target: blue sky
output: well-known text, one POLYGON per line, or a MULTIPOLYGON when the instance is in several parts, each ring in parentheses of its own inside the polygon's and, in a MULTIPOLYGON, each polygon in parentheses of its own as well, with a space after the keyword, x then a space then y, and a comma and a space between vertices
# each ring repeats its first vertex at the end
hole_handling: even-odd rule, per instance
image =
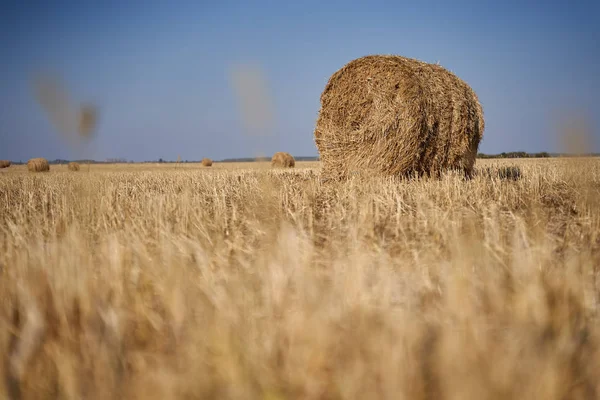
POLYGON ((134 161, 178 158, 196 160, 206 156, 217 159, 271 154, 276 151, 288 151, 297 156, 318 155, 312 135, 319 107, 319 96, 331 74, 352 59, 369 54, 397 54, 442 64, 474 87, 484 108, 487 129, 479 150, 490 154, 505 151, 558 151, 555 122, 565 111, 580 111, 591 117, 596 151, 600 151, 600 108, 596 94, 600 92, 600 2, 510 1, 451 1, 296 2, 268 1, 174 2, 122 2, 110 1, 2 2, 0 15, 0 159, 25 160, 32 157, 61 158, 91 157, 99 160, 121 156, 134 161), (32 76, 48 70, 60 75, 74 99, 98 103, 101 113, 96 135, 83 149, 72 147, 55 129, 32 94, 32 76), (247 134, 228 74, 238 64, 258 65, 263 69, 274 110, 274 125, 270 136, 257 137, 247 134))

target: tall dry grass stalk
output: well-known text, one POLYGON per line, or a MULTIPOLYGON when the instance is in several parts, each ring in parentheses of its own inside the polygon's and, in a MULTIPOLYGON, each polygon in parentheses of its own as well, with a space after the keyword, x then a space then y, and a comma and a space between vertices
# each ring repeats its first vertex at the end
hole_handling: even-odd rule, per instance
POLYGON ((208 175, 187 170, 53 174, 42 180, 33 175, 4 174, 0 179, 0 301, 1 329, 0 398, 129 399, 199 398, 240 399, 501 399, 590 399, 599 397, 600 329, 598 318, 600 247, 599 160, 570 164, 569 160, 519 161, 520 179, 500 179, 505 164, 482 162, 487 171, 466 182, 451 173, 438 180, 404 180, 354 177, 346 182, 321 186, 315 170, 276 171, 218 170, 208 175))

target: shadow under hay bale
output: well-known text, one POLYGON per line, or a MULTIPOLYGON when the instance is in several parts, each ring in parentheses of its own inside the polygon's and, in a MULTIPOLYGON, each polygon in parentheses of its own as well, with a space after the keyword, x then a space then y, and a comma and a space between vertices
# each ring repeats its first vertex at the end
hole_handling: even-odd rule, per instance
POLYGON ((295 160, 293 156, 289 153, 285 152, 276 152, 273 156, 271 160, 271 167, 290 168, 295 168, 295 160))
POLYGON ((517 166, 509 166, 507 167, 503 167, 498 170, 498 176, 500 179, 507 180, 517 180, 521 179, 521 171, 519 167, 517 166))
POLYGON ((383 55, 372 55, 353 60, 332 75, 321 96, 321 106, 314 134, 315 140, 323 166, 323 174, 335 177, 346 177, 351 170, 366 169, 385 175, 438 175, 446 169, 458 169, 470 174, 475 163, 477 151, 484 132, 483 110, 474 91, 462 80, 441 66, 399 56, 383 55))
POLYGON ((7 160, 0 160, 0 169, 7 168, 11 166, 11 161, 7 160))
POLYGON ((68 170, 71 171, 79 171, 80 169, 80 164, 76 162, 70 162, 68 165, 68 170))
POLYGON ((202 158, 201 164, 205 167, 211 167, 213 163, 213 161, 212 160, 208 158, 204 158, 203 160, 202 158))
POLYGON ((28 170, 31 172, 46 172, 50 171, 50 166, 48 162, 45 158, 32 158, 34 159, 30 159, 27 163, 28 170))
POLYGON ((478 171, 477 174, 487 178, 494 178, 502 180, 511 180, 515 181, 521 179, 522 177, 521 169, 517 166, 504 166, 497 168, 487 167, 478 171))

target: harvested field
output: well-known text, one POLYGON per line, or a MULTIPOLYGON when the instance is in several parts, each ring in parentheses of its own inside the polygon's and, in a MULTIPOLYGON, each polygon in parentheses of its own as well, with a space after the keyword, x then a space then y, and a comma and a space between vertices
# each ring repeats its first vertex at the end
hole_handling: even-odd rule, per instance
POLYGON ((52 398, 387 399, 479 399, 490 398, 591 399, 600 396, 600 322, 598 318, 600 247, 600 159, 478 160, 473 179, 466 181, 457 173, 444 174, 440 179, 405 179, 356 175, 342 182, 321 183, 321 164, 297 162, 294 169, 272 170, 269 163, 215 163, 212 168, 199 168, 200 164, 147 164, 91 165, 84 175, 53 167, 47 174, 29 174, 25 165, 15 165, 0 174, 0 355, 0 398, 52 398))

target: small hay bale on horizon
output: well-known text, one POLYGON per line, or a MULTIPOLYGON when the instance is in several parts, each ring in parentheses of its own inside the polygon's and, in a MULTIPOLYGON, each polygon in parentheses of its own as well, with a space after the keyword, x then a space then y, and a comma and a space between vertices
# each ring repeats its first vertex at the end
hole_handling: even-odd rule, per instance
POLYGON ((384 175, 438 175, 445 170, 462 170, 468 177, 472 174, 478 149, 485 127, 482 107, 474 91, 462 80, 441 66, 395 55, 370 55, 350 61, 331 76, 320 98, 321 105, 314 133, 314 138, 323 167, 323 173, 334 179, 350 176, 350 171, 366 169, 384 175))
POLYGON ((271 160, 271 167, 291 168, 295 168, 295 160, 293 156, 289 153, 285 152, 276 152, 273 156, 271 160))
POLYGON ((68 166, 68 170, 71 171, 79 171, 80 169, 80 164, 76 162, 69 162, 68 166))
POLYGON ((7 160, 0 160, 0 169, 7 168, 11 166, 11 161, 7 160))
POLYGON ((211 167, 213 163, 213 161, 211 159, 207 158, 203 158, 201 162, 202 166, 207 167, 211 167))
POLYGON ((27 163, 28 170, 31 172, 46 172, 50 171, 50 166, 48 162, 45 158, 32 158, 34 159, 30 159, 27 163))

